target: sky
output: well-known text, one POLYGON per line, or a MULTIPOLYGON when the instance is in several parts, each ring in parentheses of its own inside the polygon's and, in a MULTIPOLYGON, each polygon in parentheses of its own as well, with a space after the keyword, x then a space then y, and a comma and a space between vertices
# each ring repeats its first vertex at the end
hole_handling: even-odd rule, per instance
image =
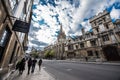
POLYGON ((36 47, 34 48, 42 50, 45 49, 43 48, 51 44, 55 44, 54 43, 57 39, 57 35, 59 34, 60 26, 61 24, 65 32, 66 36, 76 36, 81 35, 81 28, 85 28, 85 31, 91 31, 91 26, 89 22, 89 19, 96 15, 99 15, 97 14, 104 11, 102 10, 107 10, 110 14, 111 18, 113 22, 117 19, 120 19, 120 0, 34 0, 34 3, 32 7, 33 11, 32 19, 30 29, 29 35, 28 40, 29 38, 29 45, 28 43, 29 51, 32 47, 36 47))

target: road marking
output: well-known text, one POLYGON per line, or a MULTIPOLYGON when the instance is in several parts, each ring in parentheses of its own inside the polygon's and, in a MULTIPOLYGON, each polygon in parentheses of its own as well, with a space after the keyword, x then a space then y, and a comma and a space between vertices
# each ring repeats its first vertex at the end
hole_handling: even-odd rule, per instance
POLYGON ((43 69, 47 67, 42 67, 43 69))
POLYGON ((67 71, 71 71, 73 69, 66 69, 67 71))

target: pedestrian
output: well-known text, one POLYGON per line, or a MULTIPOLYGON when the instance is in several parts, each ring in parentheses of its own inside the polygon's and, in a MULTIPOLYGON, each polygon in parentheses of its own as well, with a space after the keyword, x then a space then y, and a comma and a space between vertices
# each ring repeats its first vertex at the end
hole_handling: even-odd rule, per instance
POLYGON ((19 60, 16 65, 16 70, 18 70, 20 65, 20 62, 22 61, 19 60))
POLYGON ((22 74, 25 69, 25 58, 24 58, 20 61, 19 66, 18 70, 19 68, 19 74, 22 74))
POLYGON ((31 73, 35 73, 34 72, 37 60, 34 58, 32 61, 32 68, 31 73))
POLYGON ((85 57, 85 60, 88 61, 88 57, 85 57))
POLYGON ((32 64, 32 60, 33 59, 29 58, 28 63, 28 76, 30 71, 32 64))
POLYGON ((40 71, 41 69, 42 59, 40 59, 38 63, 39 69, 40 71))

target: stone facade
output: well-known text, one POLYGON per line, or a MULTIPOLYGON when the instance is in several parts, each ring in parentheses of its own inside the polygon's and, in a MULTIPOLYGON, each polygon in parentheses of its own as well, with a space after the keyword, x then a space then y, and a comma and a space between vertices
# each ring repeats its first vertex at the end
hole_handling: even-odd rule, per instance
POLYGON ((19 19, 26 22, 30 24, 32 12, 32 8, 33 0, 0 0, 0 75, 4 70, 4 72, 15 67, 16 61, 23 57, 25 52, 25 46, 27 46, 28 40, 28 33, 16 32, 12 30, 12 28, 16 19, 19 19))
POLYGON ((67 53, 67 55, 71 55, 72 58, 78 58, 82 60, 86 60, 86 56, 89 61, 103 60, 102 61, 120 60, 120 53, 119 48, 120 50, 119 46, 120 42, 120 20, 117 20, 114 24, 112 21, 108 12, 106 11, 102 11, 104 12, 100 13, 96 16, 94 16, 91 20, 90 18, 90 23, 92 27, 93 32, 85 32, 83 28, 82 31, 82 35, 80 36, 76 36, 76 38, 72 39, 73 38, 69 39, 68 39, 67 43, 68 43, 65 48, 67 53), (74 40, 71 42, 69 41, 74 40), (70 47, 71 46, 73 47, 70 47))
POLYGON ((63 30, 62 29, 62 25, 61 27, 60 34, 58 36, 58 41, 56 41, 52 48, 56 51, 56 58, 61 59, 61 57, 68 58, 74 58, 82 60, 86 60, 86 59, 90 61, 113 61, 120 60, 120 20, 116 20, 116 22, 112 22, 110 15, 107 11, 103 11, 89 20, 92 27, 92 31, 90 32, 85 32, 84 28, 81 29, 82 35, 77 36, 74 38, 73 39, 70 35, 68 38, 65 38, 65 35, 63 30))

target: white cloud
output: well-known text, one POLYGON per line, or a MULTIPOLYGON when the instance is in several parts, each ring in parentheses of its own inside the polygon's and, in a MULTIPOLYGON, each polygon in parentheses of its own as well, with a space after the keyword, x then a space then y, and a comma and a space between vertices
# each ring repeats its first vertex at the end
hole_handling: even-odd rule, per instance
POLYGON ((113 7, 111 12, 110 15, 112 19, 120 19, 120 9, 116 9, 113 7))
MULTIPOLYGON (((76 5, 71 5, 68 1, 64 0, 57 0, 59 1, 55 1, 57 5, 58 6, 54 7, 48 4, 47 6, 45 5, 40 5, 39 3, 36 8, 38 9, 34 9, 33 12, 36 16, 37 17, 33 16, 32 18, 34 21, 32 22, 34 27, 41 28, 41 29, 37 31, 39 32, 33 32, 37 35, 36 38, 40 41, 51 44, 52 42, 53 44, 56 39, 55 35, 54 37, 56 31, 60 29, 60 26, 57 21, 55 17, 51 17, 57 14, 59 15, 58 17, 61 24, 62 24, 63 28, 63 29, 68 37, 69 34, 70 36, 70 31, 72 32, 71 35, 73 34, 74 35, 79 35, 82 33, 76 29, 80 28, 77 26, 80 24, 85 27, 85 31, 88 31, 91 27, 90 22, 89 24, 89 20, 87 21, 83 21, 85 17, 86 18, 90 18, 92 16, 96 15, 100 12, 101 12, 107 7, 111 5, 116 1, 118 0, 79 0, 80 4, 77 8, 73 7, 76 5), (44 19, 44 22, 47 24, 40 25, 37 22, 41 20, 42 19, 44 19)), ((113 18, 117 18, 120 16, 116 15, 120 13, 120 10, 116 11, 113 7, 111 14, 111 15, 113 18)), ((34 3, 34 4, 38 4, 39 2, 39 0, 35 0, 34 3)), ((77 3, 75 2, 74 2, 75 4, 77 3)), ((78 0, 74 0, 76 1, 78 0)))
POLYGON ((85 29, 85 31, 89 31, 91 28, 91 23, 90 25, 89 20, 88 20, 86 21, 85 21, 81 23, 82 25, 85 29))

